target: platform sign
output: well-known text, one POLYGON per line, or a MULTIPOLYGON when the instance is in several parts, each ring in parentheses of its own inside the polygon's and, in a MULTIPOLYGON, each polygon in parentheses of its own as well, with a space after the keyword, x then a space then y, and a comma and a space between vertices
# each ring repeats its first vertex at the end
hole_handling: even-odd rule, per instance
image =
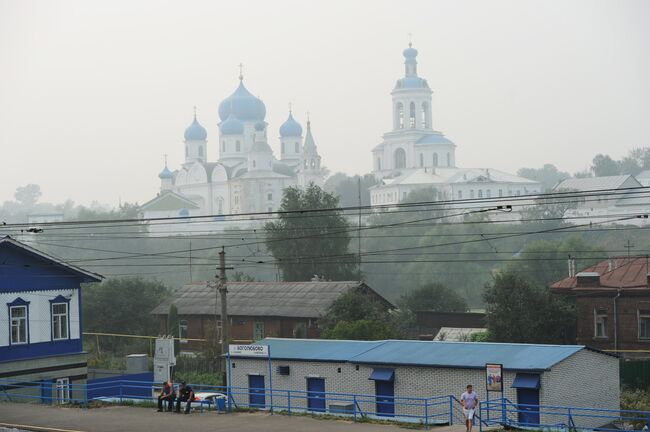
POLYGON ((486 372, 486 388, 487 392, 503 392, 503 368, 502 364, 486 364, 485 368, 486 372))
POLYGON ((229 352, 230 356, 245 356, 258 357, 269 358, 269 347, 266 345, 234 345, 230 344, 229 347, 229 352))

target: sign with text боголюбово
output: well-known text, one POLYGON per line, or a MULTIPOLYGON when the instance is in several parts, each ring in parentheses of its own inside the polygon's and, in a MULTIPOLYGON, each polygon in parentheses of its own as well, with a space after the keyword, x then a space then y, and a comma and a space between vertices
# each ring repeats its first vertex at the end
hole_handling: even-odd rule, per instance
POLYGON ((269 354, 268 346, 264 345, 229 345, 229 353, 232 357, 232 355, 244 356, 261 357, 268 358, 269 354))

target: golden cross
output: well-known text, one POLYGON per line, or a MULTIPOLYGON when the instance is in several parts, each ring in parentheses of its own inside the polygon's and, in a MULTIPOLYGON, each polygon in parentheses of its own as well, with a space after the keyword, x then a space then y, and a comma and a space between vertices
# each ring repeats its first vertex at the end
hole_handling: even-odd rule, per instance
POLYGON ((239 75, 239 79, 242 80, 243 80, 243 64, 241 63, 238 65, 240 73, 239 75))

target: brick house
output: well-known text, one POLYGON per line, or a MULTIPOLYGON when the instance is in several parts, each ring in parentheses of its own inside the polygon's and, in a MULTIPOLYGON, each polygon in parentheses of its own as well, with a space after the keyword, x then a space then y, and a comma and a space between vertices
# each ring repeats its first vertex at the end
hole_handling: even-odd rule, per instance
MULTIPOLYGON (((390 302, 362 282, 350 281, 308 281, 306 282, 228 282, 228 298, 229 336, 232 341, 249 342, 262 339, 267 336, 291 338, 318 338, 320 334, 318 320, 335 300, 351 290, 369 294, 389 309, 395 308, 390 302)), ((214 329, 215 315, 218 319, 217 328, 222 327, 219 315, 221 308, 214 284, 207 282, 192 282, 173 292, 170 297, 155 308, 151 313, 159 318, 160 334, 166 334, 168 330, 168 316, 170 305, 175 304, 178 310, 180 333, 181 338, 194 339, 203 339, 210 334, 210 329, 214 329)), ((182 344, 181 349, 188 351, 200 349, 200 344, 189 341, 182 344)))
POLYGON ((604 350, 620 350, 623 357, 630 358, 650 357, 650 353, 632 352, 642 350, 650 350, 650 286, 649 261, 647 257, 636 257, 616 257, 608 259, 552 284, 550 288, 553 293, 573 296, 576 302, 577 318, 577 342, 604 350))
MULTIPOLYGON (((238 355, 230 355, 231 385, 240 390, 234 397, 236 406, 266 408, 271 401, 276 407, 286 407, 289 403, 287 389, 293 393, 292 410, 334 411, 333 404, 350 403, 343 395, 356 394, 367 395, 356 399, 358 411, 382 418, 393 417, 403 421, 413 421, 413 416, 424 414, 422 409, 404 398, 429 398, 434 396, 459 395, 467 384, 473 384, 482 401, 487 400, 485 363, 503 364, 503 395, 515 404, 525 404, 514 416, 529 426, 566 423, 566 416, 547 409, 541 411, 530 409, 530 405, 576 406, 618 410, 620 406, 619 359, 615 356, 580 345, 557 345, 461 342, 437 342, 406 340, 364 341, 336 340, 305 340, 266 338, 258 343, 269 346, 271 359, 238 355), (272 399, 267 389, 272 385, 276 392, 272 399), (393 398, 400 398, 401 403, 392 404, 393 398)), ((449 420, 448 403, 430 406, 428 413, 442 415, 443 423, 449 420)), ((597 427, 608 421, 601 418, 580 418, 575 421, 583 427, 597 427)), ((462 424, 462 412, 456 407, 454 424, 462 424)), ((492 399, 501 397, 501 393, 492 393, 492 399)))

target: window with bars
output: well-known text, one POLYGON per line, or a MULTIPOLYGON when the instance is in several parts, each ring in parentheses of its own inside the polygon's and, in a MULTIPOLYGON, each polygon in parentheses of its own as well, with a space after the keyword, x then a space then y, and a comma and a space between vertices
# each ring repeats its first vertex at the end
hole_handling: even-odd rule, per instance
POLYGON ((54 303, 51 305, 52 311, 52 340, 59 340, 68 339, 69 330, 68 325, 68 303, 54 303))

